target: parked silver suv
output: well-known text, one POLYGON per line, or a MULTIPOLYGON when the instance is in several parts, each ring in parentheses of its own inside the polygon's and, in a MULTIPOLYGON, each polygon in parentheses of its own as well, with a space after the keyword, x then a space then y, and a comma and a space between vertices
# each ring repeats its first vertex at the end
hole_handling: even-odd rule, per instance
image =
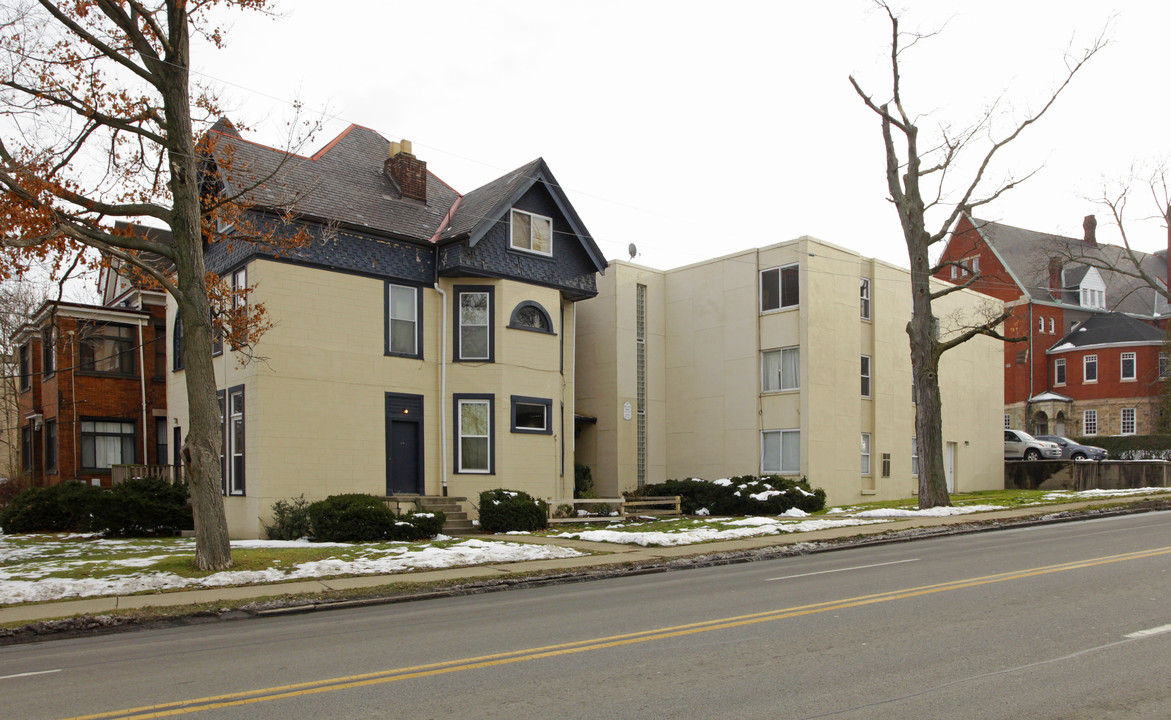
POLYGON ((1053 459, 1060 459, 1062 452, 1060 446, 1053 442, 1040 440, 1020 430, 1004 429, 1005 445, 1005 460, 1021 459, 1028 460, 1053 459))

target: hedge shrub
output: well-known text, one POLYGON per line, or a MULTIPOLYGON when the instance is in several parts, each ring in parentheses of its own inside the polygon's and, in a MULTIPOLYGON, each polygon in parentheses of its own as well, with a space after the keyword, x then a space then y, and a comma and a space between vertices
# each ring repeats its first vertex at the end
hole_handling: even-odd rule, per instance
POLYGON ((446 515, 439 511, 427 511, 423 512, 409 512, 404 515, 399 515, 387 537, 388 540, 413 542, 432 538, 440 534, 446 521, 446 515))
POLYGON ((182 484, 173 484, 165 479, 149 478, 131 478, 115 486, 111 491, 102 493, 96 516, 97 524, 108 536, 139 537, 177 534, 181 530, 193 529, 193 519, 186 486, 182 484))
POLYGON ((1171 460, 1171 435, 1159 434, 1157 435, 1095 436, 1071 438, 1081 444, 1101 447, 1109 451, 1109 460, 1143 460, 1147 459, 1166 460, 1171 460))
POLYGON ((626 496, 633 498, 652 496, 680 496, 682 513, 692 515, 703 511, 715 515, 780 515, 793 508, 809 513, 821 511, 825 506, 825 492, 821 489, 811 489, 806 479, 796 480, 775 475, 762 477, 746 475, 711 482, 695 478, 646 485, 626 496))
POLYGON ((289 541, 311 536, 311 524, 308 510, 310 503, 302 495, 297 498, 286 500, 279 500, 272 505, 273 523, 264 525, 265 532, 268 539, 289 541))
POLYGON ((79 481, 70 481, 47 487, 30 487, 17 494, 0 512, 0 527, 6 533, 61 532, 91 532, 101 530, 101 521, 97 518, 103 499, 103 490, 79 481))
POLYGON ((495 489, 482 492, 479 498, 480 527, 484 532, 493 533, 516 531, 533 531, 545 529, 548 524, 548 514, 547 505, 544 501, 534 498, 525 492, 502 489, 495 489))
POLYGON ((369 494, 352 493, 331 496, 309 505, 307 509, 312 529, 313 540, 324 542, 362 542, 382 540, 388 537, 393 531, 397 515, 379 498, 369 494))
POLYGON ((304 500, 278 501, 274 506, 274 526, 265 526, 270 539, 295 539, 309 535, 314 541, 327 542, 417 541, 435 537, 440 533, 446 521, 445 514, 437 511, 421 512, 410 512, 404 515, 397 515, 377 496, 356 493, 331 496, 308 505, 304 500), (302 505, 309 528, 304 529, 299 518, 302 505), (283 538, 276 537, 275 533, 288 535, 283 538))

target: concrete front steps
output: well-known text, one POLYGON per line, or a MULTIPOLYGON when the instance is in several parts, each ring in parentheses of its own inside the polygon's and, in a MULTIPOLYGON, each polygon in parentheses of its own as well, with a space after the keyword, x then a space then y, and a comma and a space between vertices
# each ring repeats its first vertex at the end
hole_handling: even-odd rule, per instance
POLYGON ((452 534, 471 533, 475 529, 464 508, 464 503, 468 502, 466 497, 445 496, 419 496, 416 501, 421 511, 440 511, 445 514, 446 520, 443 530, 445 534, 452 534))

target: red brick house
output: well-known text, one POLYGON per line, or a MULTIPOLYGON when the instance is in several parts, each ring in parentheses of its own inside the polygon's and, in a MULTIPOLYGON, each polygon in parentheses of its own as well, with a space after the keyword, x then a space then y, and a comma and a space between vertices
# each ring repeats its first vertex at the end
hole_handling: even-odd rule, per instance
MULTIPOLYGON (((1028 338, 1024 342, 1006 343, 1004 381, 1005 427, 1025 429, 1036 434, 1081 435, 1154 433, 1162 387, 1160 372, 1163 330, 1169 310, 1162 298, 1139 280, 1100 266, 1126 266, 1123 247, 1097 243, 1095 217, 1085 217, 1083 238, 1072 238, 976 219, 964 213, 958 221, 940 259, 938 278, 958 284, 972 281, 971 288, 1004 301, 1013 311, 1004 328, 1005 336, 1028 338), (1084 254, 1102 259, 1093 266, 1074 260, 1084 254)), ((1166 255, 1137 253, 1147 273, 1165 281, 1167 274, 1166 255)))
POLYGON ((134 292, 140 299, 136 307, 109 307, 49 301, 43 304, 13 338, 18 350, 18 374, 17 391, 21 471, 35 486, 45 486, 76 479, 109 488, 114 464, 167 464, 165 297, 159 292, 134 292))

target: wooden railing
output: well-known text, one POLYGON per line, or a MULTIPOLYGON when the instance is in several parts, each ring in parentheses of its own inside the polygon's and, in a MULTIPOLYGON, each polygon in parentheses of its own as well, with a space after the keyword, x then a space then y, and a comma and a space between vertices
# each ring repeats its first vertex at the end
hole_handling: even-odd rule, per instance
POLYGON ((122 465, 112 465, 111 470, 111 485, 117 485, 128 479, 145 477, 160 478, 170 482, 174 482, 173 466, 169 465, 138 465, 124 464, 122 465))

